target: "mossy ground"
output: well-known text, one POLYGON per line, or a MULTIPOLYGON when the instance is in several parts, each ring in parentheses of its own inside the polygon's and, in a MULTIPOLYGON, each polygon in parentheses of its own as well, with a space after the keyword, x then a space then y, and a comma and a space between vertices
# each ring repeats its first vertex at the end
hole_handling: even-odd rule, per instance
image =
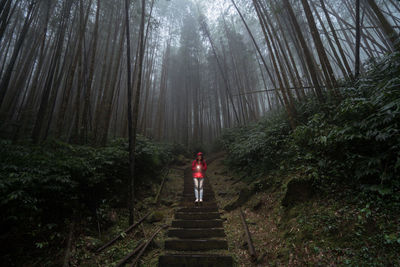
MULTIPOLYGON (((111 246, 98 254, 93 251, 122 232, 128 227, 128 213, 126 209, 116 211, 118 218, 117 223, 108 229, 99 237, 98 233, 88 232, 75 241, 71 261, 73 266, 115 266, 121 259, 134 250, 140 240, 147 241, 150 236, 160 227, 165 224, 170 225, 175 210, 179 205, 179 194, 183 186, 183 171, 176 169, 171 169, 167 177, 158 205, 153 204, 154 199, 159 189, 159 185, 154 185, 150 188, 146 190, 146 194, 141 195, 142 199, 136 212, 136 221, 138 220, 150 211, 154 211, 162 215, 162 220, 157 222, 151 222, 145 221, 138 227, 111 246)), ((141 258, 139 264, 141 266, 157 266, 158 260, 158 256, 163 252, 164 240, 166 236, 167 229, 163 229, 157 236, 141 258)))
MULTIPOLYGON (((261 192, 256 193, 242 206, 254 244, 258 258, 256 263, 252 262, 246 247, 242 245, 245 240, 244 231, 240 217, 239 209, 223 213, 222 217, 226 218, 224 225, 230 251, 239 266, 396 266, 400 266, 400 240, 396 239, 400 236, 400 218, 397 207, 388 208, 383 202, 366 204, 367 200, 352 189, 338 186, 327 191, 321 191, 308 200, 297 202, 286 208, 280 205, 285 194, 287 182, 298 174, 286 174, 274 174, 264 178, 279 182, 271 182, 272 186, 261 192)), ((222 158, 209 167, 209 177, 221 208, 237 197, 239 190, 248 185, 243 182, 234 183, 239 178, 226 167, 222 158)))
MULTIPOLYGON (((268 188, 256 193, 242 206, 258 258, 257 262, 252 262, 244 242, 246 240, 238 208, 230 212, 221 211, 221 217, 225 220, 224 227, 229 247, 226 253, 233 256, 236 266, 393 266, 400 265, 400 246, 398 238, 400 231, 400 218, 397 205, 388 210, 384 202, 367 204, 365 198, 351 189, 338 186, 327 191, 320 191, 308 200, 294 203, 287 207, 282 207, 282 200, 285 196, 287 182, 301 174, 282 172, 265 178, 270 180, 268 188)), ((89 232, 74 243, 72 266, 115 266, 119 260, 132 251, 140 240, 145 240, 160 226, 164 224, 170 225, 174 212, 179 206, 179 199, 183 185, 183 170, 172 169, 168 176, 159 205, 151 204, 159 188, 155 184, 143 200, 137 214, 138 219, 152 209, 164 214, 162 221, 153 223, 145 222, 138 228, 121 240, 98 255, 93 250, 128 227, 127 219, 128 215, 126 210, 117 211, 119 218, 117 223, 102 234, 101 241, 96 233, 89 232)), ((207 176, 214 190, 219 207, 223 207, 235 199, 242 188, 249 185, 244 182, 235 182, 239 177, 224 165, 224 158, 219 158, 209 165, 207 176)), ((140 261, 140 266, 157 266, 158 256, 164 253, 163 248, 167 230, 163 230, 144 254, 140 261)))

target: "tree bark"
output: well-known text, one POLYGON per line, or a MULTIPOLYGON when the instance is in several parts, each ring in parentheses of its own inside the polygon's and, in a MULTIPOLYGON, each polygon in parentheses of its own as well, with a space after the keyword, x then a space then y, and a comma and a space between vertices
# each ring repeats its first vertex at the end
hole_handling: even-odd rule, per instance
POLYGON ((358 78, 360 71, 360 38, 361 34, 360 19, 360 0, 356 0, 356 26, 355 24, 356 30, 356 36, 355 55, 355 73, 354 75, 356 79, 358 78))
POLYGON ((323 68, 326 80, 326 84, 329 90, 331 90, 335 96, 340 96, 336 89, 336 79, 333 70, 325 52, 319 33, 316 26, 314 18, 307 0, 301 0, 303 8, 305 12, 307 21, 310 28, 313 39, 317 50, 321 65, 323 66, 323 68))
POLYGON ((310 75, 312 79, 315 89, 316 95, 320 102, 325 102, 324 97, 317 76, 317 71, 313 62, 311 53, 310 52, 303 35, 301 31, 300 26, 298 22, 291 6, 291 5, 288 0, 283 0, 285 6, 290 18, 292 22, 296 33, 301 45, 305 58, 308 67, 310 72, 310 75))
POLYGON ((16 61, 21 49, 29 29, 31 23, 34 17, 34 8, 36 4, 36 0, 32 0, 29 6, 28 10, 22 30, 17 42, 16 43, 14 50, 2 80, 0 84, 0 107, 2 106, 3 102, 4 99, 8 89, 9 89, 9 84, 16 61))
POLYGON ((395 32, 393 28, 382 13, 379 8, 376 4, 374 0, 367 0, 369 5, 381 24, 382 29, 391 43, 395 51, 400 51, 400 44, 399 35, 395 32))
POLYGON ((32 139, 34 143, 40 143, 40 136, 45 117, 49 103, 49 98, 54 76, 56 69, 57 64, 60 59, 60 57, 66 29, 66 26, 70 16, 70 11, 74 0, 67 0, 64 4, 61 20, 59 26, 59 33, 57 37, 56 44, 56 49, 53 55, 50 66, 48 75, 45 83, 40 105, 35 124, 32 133, 32 139))

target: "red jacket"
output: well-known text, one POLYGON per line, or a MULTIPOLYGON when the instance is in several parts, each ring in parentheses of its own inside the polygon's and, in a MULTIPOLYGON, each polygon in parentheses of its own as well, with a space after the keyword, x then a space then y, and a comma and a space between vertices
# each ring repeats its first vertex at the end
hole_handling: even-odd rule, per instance
POLYGON ((206 160, 202 160, 199 165, 197 162, 197 160, 194 160, 192 163, 193 178, 204 178, 204 173, 207 169, 207 165, 205 161, 206 160), (200 169, 197 169, 197 166, 200 166, 200 169))

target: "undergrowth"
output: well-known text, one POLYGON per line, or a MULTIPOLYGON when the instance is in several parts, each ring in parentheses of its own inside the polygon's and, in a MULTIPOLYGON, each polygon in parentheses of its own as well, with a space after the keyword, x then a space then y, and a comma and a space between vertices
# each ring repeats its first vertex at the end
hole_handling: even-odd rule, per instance
MULTIPOLYGON (((0 196, 1 218, 2 262, 8 265, 27 263, 32 259, 38 261, 42 257, 46 257, 56 251, 64 251, 68 235, 69 224, 73 221, 77 224, 83 223, 87 227, 96 231, 98 227, 105 228, 111 225, 108 215, 111 209, 126 207, 128 192, 129 177, 128 146, 127 141, 123 139, 116 139, 105 147, 95 148, 87 146, 72 145, 55 140, 48 141, 40 145, 33 145, 29 143, 13 144, 7 140, 0 140, 0 196)), ((136 153, 136 174, 135 185, 137 191, 155 182, 159 183, 159 174, 165 165, 175 160, 175 151, 181 149, 175 145, 156 143, 150 141, 140 135, 137 140, 136 153)))
MULTIPOLYGON (((364 265, 377 266, 396 264, 400 249, 400 161, 400 54, 396 53, 370 63, 367 67, 368 71, 355 82, 344 82, 340 88, 341 100, 329 99, 324 103, 319 103, 315 97, 311 96, 297 104, 297 126, 293 131, 290 127, 287 116, 284 112, 271 113, 260 121, 248 126, 227 130, 220 139, 228 153, 226 163, 229 168, 235 170, 249 184, 255 181, 273 179, 284 176, 309 180, 316 192, 311 199, 302 203, 296 203, 288 207, 276 207, 276 213, 281 217, 279 225, 282 236, 288 246, 311 244, 315 255, 335 254, 336 263, 352 266, 364 265), (297 233, 284 234, 297 228, 297 233)), ((284 178, 279 184, 277 189, 283 192, 278 197, 284 196, 288 179, 284 178)))

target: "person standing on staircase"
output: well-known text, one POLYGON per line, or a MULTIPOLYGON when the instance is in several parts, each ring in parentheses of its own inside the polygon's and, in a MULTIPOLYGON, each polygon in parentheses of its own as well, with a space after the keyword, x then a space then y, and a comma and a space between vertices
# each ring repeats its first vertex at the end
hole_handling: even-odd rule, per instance
POLYGON ((192 166, 194 185, 195 198, 195 202, 196 206, 200 201, 200 205, 203 201, 203 187, 204 181, 205 175, 204 177, 205 172, 207 169, 207 165, 203 157, 203 152, 198 152, 197 155, 196 159, 192 162, 192 166))

